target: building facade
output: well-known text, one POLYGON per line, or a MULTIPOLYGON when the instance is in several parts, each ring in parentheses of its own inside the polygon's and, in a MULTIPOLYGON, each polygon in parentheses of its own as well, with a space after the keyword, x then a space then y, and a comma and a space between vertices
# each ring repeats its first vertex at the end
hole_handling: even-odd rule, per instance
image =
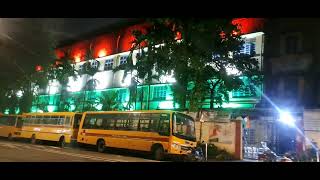
MULTIPOLYGON (((131 32, 136 29, 144 31, 145 24, 141 23, 137 25, 132 25, 113 30, 112 32, 101 33, 90 37, 61 46, 56 49, 57 57, 60 58, 64 55, 62 50, 69 49, 71 56, 75 63, 75 69, 80 71, 84 68, 83 64, 87 61, 91 62, 91 66, 98 68, 98 72, 91 76, 87 74, 82 75, 78 75, 76 79, 70 77, 67 90, 69 93, 68 99, 70 111, 81 111, 85 109, 83 104, 88 103, 92 105, 96 110, 101 110, 102 105, 98 98, 106 94, 116 94, 116 100, 119 104, 120 109, 126 107, 129 100, 129 87, 131 83, 131 78, 134 74, 130 75, 123 79, 124 71, 122 70, 115 72, 111 71, 116 67, 125 63, 134 39, 131 32), (85 59, 88 48, 93 46, 93 54, 96 61, 85 59), (95 81, 95 87, 90 89, 86 88, 88 83, 95 81)), ((173 101, 173 97, 171 87, 175 81, 172 76, 162 76, 159 81, 154 80, 151 85, 144 85, 141 80, 136 89, 137 97, 134 101, 133 105, 130 109, 142 110, 151 109, 175 109, 180 108, 173 101)), ((245 43, 241 53, 249 54, 254 52, 262 67, 263 62, 264 40, 264 33, 259 31, 262 25, 262 19, 248 18, 235 19, 233 23, 240 24, 244 35, 245 43)), ((253 91, 251 86, 244 76, 243 80, 245 85, 238 90, 229 93, 229 97, 230 101, 223 103, 222 107, 227 108, 254 108, 261 98, 261 92, 257 91, 253 91)), ((32 111, 57 111, 60 98, 60 86, 58 81, 52 80, 46 89, 39 91, 39 96, 34 100, 33 104, 32 111)), ((210 101, 208 96, 203 105, 203 108, 209 108, 210 101)), ((133 52, 133 63, 135 63, 137 52, 133 52)), ((262 85, 258 88, 262 90, 262 85)))

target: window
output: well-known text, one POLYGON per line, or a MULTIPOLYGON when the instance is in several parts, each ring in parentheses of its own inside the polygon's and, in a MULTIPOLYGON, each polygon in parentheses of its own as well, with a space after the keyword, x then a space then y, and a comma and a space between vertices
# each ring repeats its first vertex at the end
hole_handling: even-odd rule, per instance
POLYGON ((43 123, 47 124, 56 125, 59 118, 59 116, 50 116, 52 117, 49 116, 45 119, 47 120, 43 123))
POLYGON ((245 54, 250 55, 254 54, 255 50, 255 44, 251 42, 247 42, 243 44, 243 47, 240 51, 241 54, 245 54))
POLYGON ((120 102, 125 102, 128 95, 129 94, 127 89, 121 89, 118 91, 118 95, 117 100, 120 102))
MULTIPOLYGON (((116 120, 114 119, 108 119, 106 120, 105 118, 105 123, 104 128, 107 130, 113 130, 115 126, 116 120)), ((115 116, 112 116, 114 115, 110 116, 111 118, 115 116)))
POLYGON ((100 118, 96 120, 96 128, 99 129, 103 129, 103 120, 104 119, 100 118))
POLYGON ((173 134, 178 137, 191 140, 194 141, 196 140, 195 131, 195 123, 192 117, 179 113, 175 113, 174 121, 173 126, 173 134))
POLYGON ((128 56, 121 56, 120 59, 120 65, 127 63, 127 60, 128 56))
POLYGON ((63 125, 64 123, 65 116, 59 116, 57 123, 59 125, 63 125))
POLYGON ((166 94, 167 86, 155 86, 154 89, 153 96, 153 100, 165 100, 166 98, 166 94))
POLYGON ((84 122, 83 127, 85 129, 93 129, 95 125, 97 118, 96 118, 92 115, 87 115, 84 122))
POLYGON ((92 68, 98 68, 99 62, 100 61, 94 60, 93 61, 92 60, 90 64, 92 68))
POLYGON ((160 118, 160 114, 151 114, 150 121, 150 131, 154 132, 158 132, 159 130, 159 124, 160 118))
POLYGON ((232 91, 232 97, 234 98, 247 97, 251 97, 255 95, 255 92, 253 90, 255 89, 250 85, 241 85, 239 89, 235 90, 232 91))
POLYGON ((70 119, 71 117, 70 116, 66 116, 65 123, 66 126, 70 126, 70 119))
POLYGON ((0 126, 14 126, 15 124, 15 117, 11 116, 3 116, 1 117, 0 118, 0 126))
POLYGON ((113 68, 113 63, 114 63, 113 59, 107 59, 105 62, 104 70, 112 70, 113 68))
POLYGON ((131 115, 130 113, 129 119, 128 130, 136 131, 138 130, 139 120, 140 113, 132 113, 131 115))
POLYGON ((298 52, 298 37, 293 35, 289 35, 291 36, 287 36, 285 40, 285 45, 287 55, 288 54, 293 54, 298 52))
POLYGON ((31 116, 26 116, 23 120, 23 124, 32 124, 32 121, 31 116))
POLYGON ((128 114, 117 114, 116 116, 116 120, 115 129, 118 130, 127 130, 128 128, 128 114))
POLYGON ((170 135, 170 114, 161 114, 160 117, 158 132, 162 133, 164 135, 170 135))
POLYGON ((146 131, 146 132, 150 131, 149 124, 150 126, 150 114, 146 113, 141 113, 139 120, 139 130, 142 131, 146 131))
POLYGON ((81 65, 79 65, 78 71, 81 72, 83 71, 83 64, 81 65))

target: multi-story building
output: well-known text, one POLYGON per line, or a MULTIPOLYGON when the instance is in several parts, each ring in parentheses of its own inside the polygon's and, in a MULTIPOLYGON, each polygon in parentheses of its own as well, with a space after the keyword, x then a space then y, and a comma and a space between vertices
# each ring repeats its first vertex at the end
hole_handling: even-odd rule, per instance
MULTIPOLYGON (((77 105, 90 101, 99 110, 102 106, 96 98, 105 93, 117 92, 117 96, 116 101, 120 102, 120 106, 125 107, 129 100, 129 93, 128 86, 132 83, 130 75, 123 80, 124 71, 122 70, 115 72, 111 71, 121 64, 125 63, 131 47, 133 38, 131 31, 135 29, 143 30, 144 26, 143 22, 137 22, 121 27, 110 28, 104 31, 83 36, 77 40, 62 43, 56 50, 59 59, 64 55, 61 50, 70 49, 71 58, 75 61, 75 68, 80 72, 83 68, 83 64, 87 61, 91 61, 91 66, 98 67, 98 72, 92 76, 88 75, 78 75, 77 79, 70 78, 67 90, 70 92, 69 100, 70 104, 69 111, 79 110, 77 105), (98 61, 92 61, 85 58, 87 52, 90 47, 92 47, 94 58, 98 61), (86 89, 88 82, 93 80, 96 82, 94 89, 86 89), (79 104, 78 99, 83 99, 79 104)), ((178 107, 173 102, 173 97, 171 87, 175 80, 170 76, 164 76, 158 81, 153 81, 152 85, 147 85, 142 82, 137 86, 137 96, 132 109, 173 109, 178 107)), ((261 65, 263 61, 264 41, 264 33, 259 31, 262 25, 262 19, 248 18, 241 18, 232 21, 241 25, 241 29, 244 34, 245 43, 242 52, 248 54, 254 52, 261 65)), ((246 84, 240 89, 229 93, 230 102, 223 103, 223 108, 254 108, 261 98, 261 92, 254 92, 244 77, 243 80, 246 84)), ((42 91, 40 96, 34 101, 32 111, 37 111, 41 110, 48 111, 57 111, 60 98, 59 82, 54 80, 50 82, 48 88, 42 91)), ((209 108, 209 99, 203 105, 204 108, 209 108)), ((133 52, 133 61, 136 61, 135 57, 138 52, 133 52)), ((262 89, 262 86, 258 88, 262 89)))
MULTIPOLYGON (((319 80, 320 66, 320 53, 318 49, 320 41, 318 34, 320 27, 320 22, 318 18, 280 18, 278 19, 271 19, 265 24, 264 31, 267 34, 265 46, 265 59, 264 64, 265 70, 265 94, 279 107, 300 114, 301 120, 296 122, 297 127, 305 133, 298 138, 293 137, 289 138, 293 141, 303 138, 308 140, 320 143, 320 128, 319 124, 320 120, 320 114, 318 109, 320 104, 320 85, 319 80)), ((289 129, 282 131, 284 134, 288 134, 289 129)))

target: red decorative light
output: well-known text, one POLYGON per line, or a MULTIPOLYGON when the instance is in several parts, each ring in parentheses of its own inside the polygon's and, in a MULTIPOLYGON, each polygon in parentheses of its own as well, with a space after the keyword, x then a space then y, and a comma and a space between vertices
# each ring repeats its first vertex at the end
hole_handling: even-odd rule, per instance
POLYGON ((222 31, 219 35, 220 35, 221 39, 225 39, 226 38, 226 34, 222 31))
POLYGON ((98 52, 98 56, 99 58, 107 56, 107 53, 106 49, 102 49, 98 52))
POLYGON ((182 37, 181 32, 177 32, 176 35, 175 40, 181 40, 182 37))
POLYGON ((232 31, 232 35, 235 36, 239 35, 239 32, 236 31, 232 31))
POLYGON ((78 53, 78 54, 74 56, 74 61, 77 63, 81 61, 81 53, 78 53))
POLYGON ((237 26, 237 27, 240 31, 241 34, 247 34, 252 33, 258 31, 262 29, 264 24, 264 19, 260 18, 237 18, 232 20, 232 24, 237 26))
POLYGON ((38 73, 39 72, 43 70, 42 66, 38 65, 35 67, 35 69, 38 73))
POLYGON ((72 44, 70 58, 73 58, 75 62, 79 62, 83 60, 87 52, 87 49, 89 49, 89 42, 88 40, 86 41, 82 41, 77 43, 73 45, 72 44))
POLYGON ((97 58, 103 57, 112 54, 117 53, 115 52, 116 40, 116 36, 113 34, 105 34, 95 38, 92 42, 93 52, 95 58, 97 58))
POLYGON ((64 50, 59 49, 56 49, 55 52, 57 58, 60 59, 64 57, 65 55, 63 51, 64 50))
MULTIPOLYGON (((132 31, 136 30, 140 30, 143 34, 146 34, 147 32, 147 27, 150 25, 144 24, 139 24, 141 25, 136 25, 126 28, 122 34, 122 35, 120 39, 120 52, 123 52, 130 51, 130 50, 132 47, 134 40, 135 42, 135 38, 132 34, 132 31)), ((142 42, 141 45, 143 47, 144 47, 148 44, 146 42, 142 42)))

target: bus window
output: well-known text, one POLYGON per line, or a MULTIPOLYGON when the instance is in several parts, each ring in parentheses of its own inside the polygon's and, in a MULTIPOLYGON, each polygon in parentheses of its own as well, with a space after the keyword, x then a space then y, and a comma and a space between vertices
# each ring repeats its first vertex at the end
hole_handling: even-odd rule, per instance
POLYGON ((124 113, 120 113, 122 114, 118 114, 116 117, 116 121, 115 128, 117 130, 127 130, 128 128, 128 114, 124 113))
POLYGON ((57 125, 63 125, 64 124, 65 116, 59 116, 58 118, 57 125))
POLYGON ((7 126, 14 126, 15 124, 15 118, 17 117, 13 116, 4 116, 0 118, 0 125, 7 126))
POLYGON ((53 125, 57 125, 57 121, 59 120, 59 116, 52 116, 50 117, 52 118, 48 119, 47 124, 53 125))
POLYGON ((85 117, 85 120, 83 126, 84 129, 93 129, 95 125, 96 121, 96 117, 95 119, 94 115, 90 115, 92 114, 88 115, 85 117))
POLYGON ((159 129, 158 130, 159 134, 164 135, 168 135, 166 136, 170 135, 170 114, 161 114, 160 117, 159 125, 159 129))
POLYGON ((156 113, 158 114, 153 113, 152 115, 151 113, 150 122, 150 131, 154 132, 158 132, 159 128, 160 114, 156 113))
POLYGON ((115 116, 111 114, 106 114, 104 121, 105 121, 104 129, 109 130, 113 130, 115 127, 116 119, 115 121, 115 116))
POLYGON ((96 129, 103 129, 103 125, 102 127, 103 123, 103 119, 102 118, 98 118, 96 121, 95 126, 96 129))
POLYGON ((129 119, 128 124, 129 122, 128 126, 128 130, 136 131, 138 130, 139 120, 140 113, 133 113, 129 115, 129 119))
POLYGON ((15 123, 16 120, 16 117, 14 116, 9 116, 8 119, 8 123, 7 121, 8 126, 15 126, 16 121, 15 123))
POLYGON ((47 117, 41 116, 36 116, 36 124, 45 124, 45 118, 47 117))
POLYGON ((70 119, 71 117, 70 116, 66 116, 65 123, 64 123, 66 126, 70 126, 70 119))
POLYGON ((139 130, 142 131, 149 132, 150 130, 150 126, 149 128, 150 124, 150 114, 148 113, 141 113, 139 120, 139 130))

